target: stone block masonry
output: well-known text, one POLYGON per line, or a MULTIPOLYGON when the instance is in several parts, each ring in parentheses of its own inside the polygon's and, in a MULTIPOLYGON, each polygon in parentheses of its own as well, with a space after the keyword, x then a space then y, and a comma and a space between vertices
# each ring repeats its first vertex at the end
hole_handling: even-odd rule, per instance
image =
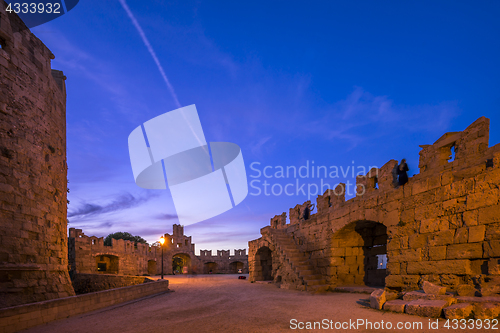
POLYGON ((446 133, 433 144, 420 146, 420 173, 411 177, 406 185, 396 188, 392 184, 392 172, 398 161, 391 160, 377 170, 371 170, 366 175, 357 177, 357 185, 365 189, 346 202, 342 184, 318 196, 316 202, 317 212, 305 218, 303 213, 310 201, 290 209, 290 224, 286 223, 286 213, 273 217, 268 226, 261 229, 261 238, 249 242, 249 259, 250 281, 268 280, 289 288, 308 290, 304 276, 326 281, 330 289, 340 286, 363 285, 385 288, 387 292, 401 293, 421 289, 426 281, 446 288, 449 292, 474 296, 496 296, 500 294, 500 143, 489 148, 489 119, 481 117, 461 132, 446 133), (456 156, 452 160, 452 150, 456 156))
MULTIPOLYGON (((99 274, 144 275, 161 275, 161 264, 162 252, 160 247, 139 243, 135 244, 131 241, 112 239, 112 246, 104 246, 104 237, 86 236, 81 229, 69 228, 68 255, 72 275, 76 273, 99 274)), ((201 250, 199 256, 195 256, 195 245, 192 241, 191 236, 184 235, 184 226, 173 224, 173 234, 164 234, 165 242, 163 248, 164 274, 172 274, 174 269, 174 261, 181 266, 180 273, 186 269, 188 274, 195 273, 238 273, 239 269, 243 273, 248 273, 248 257, 245 249, 234 249, 234 255, 230 255, 230 250, 217 250, 217 255, 212 255, 212 250, 201 250)))
POLYGON ((106 274, 79 274, 75 273, 72 278, 72 282, 76 295, 118 288, 145 283, 152 282, 153 280, 144 276, 129 276, 106 274))
POLYGON ((0 0, 0 207, 0 307, 5 307, 75 295, 67 271, 67 178, 66 147, 66 103, 65 78, 62 72, 51 69, 51 60, 54 56, 48 48, 27 29, 18 15, 5 13, 6 3, 0 0))
POLYGON ((0 310, 0 332, 5 333, 15 332, 52 321, 57 320, 107 307, 140 298, 166 292, 168 291, 168 280, 158 280, 152 282, 131 286, 90 293, 53 300, 29 304, 6 308, 0 310))

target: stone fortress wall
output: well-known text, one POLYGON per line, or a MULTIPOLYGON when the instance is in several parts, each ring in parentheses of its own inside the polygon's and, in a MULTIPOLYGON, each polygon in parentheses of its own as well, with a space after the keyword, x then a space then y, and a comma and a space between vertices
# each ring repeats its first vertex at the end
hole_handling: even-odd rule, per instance
POLYGON ((203 274, 214 273, 238 273, 239 269, 243 273, 248 273, 248 257, 246 254, 246 249, 235 249, 232 257, 229 250, 217 250, 217 255, 212 255, 212 250, 200 250, 200 254, 199 258, 203 263, 203 274))
POLYGON ((500 166, 500 144, 488 148, 490 120, 482 116, 461 132, 446 133, 433 144, 420 146, 420 173, 413 176, 405 186, 397 188, 393 186, 393 169, 398 163, 393 159, 379 169, 373 169, 367 174, 356 179, 359 194, 346 202, 342 183, 335 189, 318 196, 316 205, 319 211, 305 219, 303 214, 308 202, 290 209, 290 223, 286 224, 286 213, 273 217, 269 226, 261 229, 262 237, 249 242, 250 281, 271 280, 286 288, 305 290, 327 290, 339 286, 356 285, 385 286, 386 290, 395 292, 418 290, 426 280, 444 286, 460 295, 477 296, 495 295, 500 293, 500 208, 499 204, 500 166), (452 150, 456 157, 451 160, 452 150))
MULTIPOLYGON (((135 275, 156 275, 161 274, 161 262, 162 254, 161 247, 138 243, 136 247, 133 241, 112 239, 112 246, 104 246, 104 237, 86 236, 81 229, 69 228, 68 253, 71 273, 77 273, 135 275)), ((164 235, 163 256, 164 274, 173 274, 173 258, 180 258, 181 266, 187 268, 187 273, 237 273, 239 268, 244 273, 248 273, 248 258, 245 250, 235 250, 235 256, 230 256, 230 250, 217 250, 218 256, 212 256, 210 251, 202 249, 200 257, 195 255, 195 246, 192 242, 191 236, 185 236, 183 226, 174 224, 172 236, 168 233, 164 235)))
POLYGON ((65 78, 62 72, 51 69, 52 52, 28 29, 17 15, 5 13, 6 3, 0 0, 0 277, 0 307, 5 307, 75 295, 67 270, 67 201, 66 128, 66 101, 65 78))
MULTIPOLYGON (((0 300, 0 308, 3 308, 75 295, 68 271, 69 265, 72 271, 95 272, 100 266, 120 274, 140 274, 161 269, 159 264, 155 270, 154 265, 162 256, 157 250, 140 244, 135 248, 133 244, 122 241, 114 241, 112 248, 103 247, 102 239, 86 236, 79 230, 71 230, 68 244, 67 229, 67 172, 66 149, 66 96, 65 77, 62 72, 51 68, 52 53, 26 26, 16 14, 7 13, 5 0, 0 0, 0 300), (71 251, 68 256, 68 245, 71 251), (72 262, 68 265, 68 257, 72 262)), ((168 254, 184 256, 190 271, 203 271, 205 261, 194 256, 194 244, 180 232, 174 232, 170 239, 180 245, 174 250, 172 246, 166 251, 165 272, 171 272, 172 261, 168 254)), ((219 272, 229 272, 225 267, 230 267, 232 258, 221 258, 204 258, 220 265, 219 272)), ((244 262, 244 268, 248 271, 246 256, 238 256, 238 260, 244 262)))

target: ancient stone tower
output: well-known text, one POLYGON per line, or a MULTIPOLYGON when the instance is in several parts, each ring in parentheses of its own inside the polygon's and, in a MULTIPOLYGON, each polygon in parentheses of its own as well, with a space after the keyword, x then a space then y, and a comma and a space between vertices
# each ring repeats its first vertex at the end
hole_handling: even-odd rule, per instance
POLYGON ((0 307, 4 307, 74 295, 68 272, 67 235, 67 191, 65 83, 63 73, 51 69, 50 59, 55 58, 48 48, 26 28, 18 16, 5 11, 6 3, 0 0, 0 207, 0 307))

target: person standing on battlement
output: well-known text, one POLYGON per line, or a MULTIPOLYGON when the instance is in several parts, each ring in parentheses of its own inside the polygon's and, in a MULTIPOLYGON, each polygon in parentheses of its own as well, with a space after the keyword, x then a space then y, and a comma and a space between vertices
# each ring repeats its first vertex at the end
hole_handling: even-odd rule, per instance
POLYGON ((399 178, 398 182, 400 186, 404 186, 408 181, 408 178, 407 171, 409 171, 409 169, 406 162, 406 159, 402 159, 400 165, 399 163, 398 170, 397 168, 399 178))

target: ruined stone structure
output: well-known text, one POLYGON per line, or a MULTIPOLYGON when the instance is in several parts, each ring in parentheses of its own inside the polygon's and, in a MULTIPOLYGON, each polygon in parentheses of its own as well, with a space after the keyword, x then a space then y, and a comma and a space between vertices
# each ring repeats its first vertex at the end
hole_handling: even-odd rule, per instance
POLYGON ((48 48, 29 31, 17 15, 5 13, 6 3, 0 0, 0 300, 0 307, 5 307, 74 295, 67 269, 67 218, 66 105, 65 78, 62 73, 51 69, 51 60, 54 56, 48 48))
POLYGON ((103 237, 99 238, 94 236, 85 236, 81 229, 70 228, 68 242, 68 254, 71 272, 80 273, 97 273, 110 274, 133 275, 156 274, 157 269, 156 267, 157 247, 150 247, 146 244, 139 243, 135 246, 133 241, 120 240, 112 239, 112 246, 105 246, 103 237))
POLYGON ((419 290, 425 281, 435 283, 461 295, 486 296, 500 294, 500 216, 499 195, 500 173, 500 143, 489 148, 489 119, 481 117, 463 131, 443 134, 433 145, 423 145, 420 154, 420 173, 412 177, 404 187, 394 188, 392 172, 398 161, 391 160, 379 169, 373 169, 365 175, 357 177, 358 196, 345 202, 343 184, 317 197, 317 213, 304 220, 303 210, 310 202, 290 208, 290 223, 286 224, 286 213, 273 217, 269 226, 261 229, 262 237, 249 242, 250 281, 269 280, 278 283, 283 287, 304 290, 327 290, 337 286, 357 285, 380 286, 391 292, 419 290))
POLYGON ((199 258, 203 265, 203 274, 216 273, 226 273, 235 274, 239 272, 244 273, 248 273, 248 257, 246 254, 246 249, 242 249, 238 250, 234 249, 234 256, 231 256, 229 250, 217 250, 217 255, 213 256, 211 250, 201 250, 199 258))
MULTIPOLYGON (((112 239, 112 246, 104 246, 104 237, 87 236, 79 229, 70 228, 69 232, 68 251, 71 272, 80 273, 136 275, 156 275, 161 274, 161 247, 138 243, 135 247, 133 241, 112 239)), ((165 242, 163 246, 164 274, 172 274, 175 268, 174 261, 180 268, 178 273, 237 273, 240 268, 243 273, 248 273, 248 258, 245 250, 235 250, 235 256, 230 256, 229 250, 218 250, 216 257, 211 255, 211 251, 202 250, 200 256, 195 256, 195 245, 191 240, 191 236, 185 236, 183 226, 173 224, 173 234, 164 234, 165 242)))

